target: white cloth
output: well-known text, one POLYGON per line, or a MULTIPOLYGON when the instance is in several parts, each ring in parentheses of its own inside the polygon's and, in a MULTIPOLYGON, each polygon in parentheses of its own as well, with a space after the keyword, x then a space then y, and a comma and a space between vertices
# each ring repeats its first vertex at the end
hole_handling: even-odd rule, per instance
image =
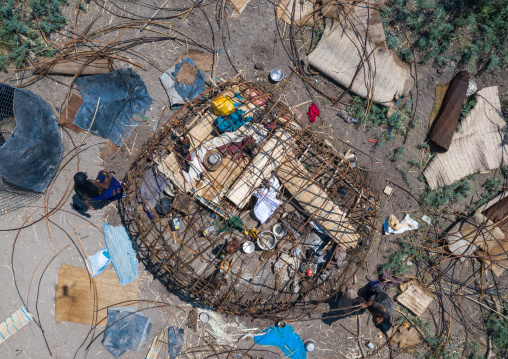
POLYGON ((257 219, 263 224, 266 222, 279 206, 281 202, 276 197, 277 191, 280 187, 280 184, 277 178, 274 176, 269 180, 269 184, 268 188, 262 188, 255 191, 253 195, 258 198, 257 202, 254 208, 254 213, 257 219))
POLYGON ((388 218, 390 217, 387 217, 384 223, 384 230, 386 234, 399 234, 408 231, 416 229, 418 229, 418 222, 410 217, 409 214, 406 214, 402 221, 399 223, 403 224, 407 223, 409 225, 397 231, 395 231, 388 223, 388 218))
POLYGON ((86 260, 86 265, 88 270, 93 277, 95 277, 100 274, 111 261, 107 248, 104 248, 98 252, 93 255, 89 256, 87 262, 86 260))
POLYGON ((198 155, 198 151, 194 151, 191 155, 191 160, 189 164, 190 164, 188 172, 186 172, 182 170, 181 173, 187 183, 189 183, 200 174, 205 170, 205 168, 201 162, 199 157, 198 155))

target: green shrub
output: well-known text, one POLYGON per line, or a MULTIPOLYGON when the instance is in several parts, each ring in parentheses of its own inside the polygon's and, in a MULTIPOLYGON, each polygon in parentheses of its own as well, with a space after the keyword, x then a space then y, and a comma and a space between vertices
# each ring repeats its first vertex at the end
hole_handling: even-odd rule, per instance
MULTIPOLYGON (((383 9, 382 18, 386 32, 390 29, 401 29, 410 34, 413 39, 412 47, 423 53, 422 63, 436 61, 440 66, 449 64, 448 52, 458 57, 473 72, 480 67, 484 68, 488 71, 492 71, 502 66, 508 66, 508 1, 504 0, 438 0, 434 1, 422 0, 393 0, 383 9), (457 45, 452 49, 452 43, 457 45)), ((390 44, 398 44, 398 40, 390 39, 390 44)))
POLYGON ((423 203, 428 206, 436 210, 444 207, 450 204, 458 202, 463 200, 472 194, 473 186, 469 181, 468 178, 455 182, 451 185, 439 188, 432 190, 428 187, 424 192, 420 194, 420 198, 423 203))
POLYGON ((402 136, 406 135, 409 122, 408 109, 411 104, 406 104, 395 111, 392 116, 387 117, 388 108, 372 104, 368 113, 366 101, 356 95, 347 109, 349 116, 350 116, 359 120, 358 125, 366 125, 369 129, 378 126, 382 127, 385 129, 381 134, 379 140, 379 144, 391 141, 392 137, 392 134, 397 134, 402 136))
POLYGON ((48 46, 41 35, 48 37, 53 33, 61 29, 65 26, 66 20, 61 11, 61 7, 68 4, 68 0, 32 0, 27 3, 22 1, 6 0, 0 7, 0 54, 0 70, 5 70, 11 66, 19 68, 27 64, 29 55, 36 53, 46 56, 54 55, 55 51, 44 51, 48 46))

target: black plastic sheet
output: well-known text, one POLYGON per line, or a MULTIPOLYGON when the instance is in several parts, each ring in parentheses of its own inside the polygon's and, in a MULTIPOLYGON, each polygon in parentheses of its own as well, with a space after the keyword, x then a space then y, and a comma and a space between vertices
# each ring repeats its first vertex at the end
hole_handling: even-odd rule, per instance
POLYGON ((14 115, 16 122, 15 130, 0 149, 0 175, 7 181, 12 184, 35 192, 44 193, 57 171, 63 152, 63 147, 56 117, 50 106, 39 97, 28 91, 16 88, 6 84, 0 84, 0 121, 14 115))
POLYGON ((78 78, 75 82, 84 102, 78 111, 73 122, 77 126, 85 130, 90 128, 90 132, 98 136, 109 139, 118 146, 129 136, 137 124, 131 117, 135 115, 143 115, 149 108, 153 100, 149 95, 144 83, 138 74, 131 69, 121 69, 105 74, 78 78))

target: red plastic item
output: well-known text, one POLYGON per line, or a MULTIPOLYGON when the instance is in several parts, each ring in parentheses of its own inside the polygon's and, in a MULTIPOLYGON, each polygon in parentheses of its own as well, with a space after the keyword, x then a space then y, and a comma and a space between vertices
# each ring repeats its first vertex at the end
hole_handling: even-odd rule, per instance
POLYGON ((320 116, 320 112, 316 104, 314 103, 312 103, 307 114, 310 122, 313 123, 315 122, 317 116, 320 116))
POLYGON ((308 269, 306 272, 307 277, 312 277, 313 275, 313 271, 312 269, 308 269))

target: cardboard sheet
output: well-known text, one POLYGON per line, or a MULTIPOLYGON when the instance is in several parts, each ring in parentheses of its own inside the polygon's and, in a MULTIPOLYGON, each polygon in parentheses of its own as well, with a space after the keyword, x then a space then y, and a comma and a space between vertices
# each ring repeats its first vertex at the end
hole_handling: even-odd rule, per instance
MULTIPOLYGON (((92 325, 98 323, 104 327, 107 323, 107 309, 96 312, 96 309, 100 309, 110 306, 118 306, 118 303, 130 300, 137 300, 139 295, 138 281, 136 280, 124 286, 120 285, 118 276, 115 271, 105 270, 95 278, 95 282, 97 291, 97 299, 96 306, 94 306, 94 291, 92 285, 91 287, 87 269, 63 264, 60 269, 58 275, 58 281, 55 290, 55 303, 56 321, 60 322, 64 321, 69 322, 84 323, 92 325), (96 317, 94 321, 94 312, 96 317)), ((123 305, 136 306, 136 303, 130 302, 123 305)))

